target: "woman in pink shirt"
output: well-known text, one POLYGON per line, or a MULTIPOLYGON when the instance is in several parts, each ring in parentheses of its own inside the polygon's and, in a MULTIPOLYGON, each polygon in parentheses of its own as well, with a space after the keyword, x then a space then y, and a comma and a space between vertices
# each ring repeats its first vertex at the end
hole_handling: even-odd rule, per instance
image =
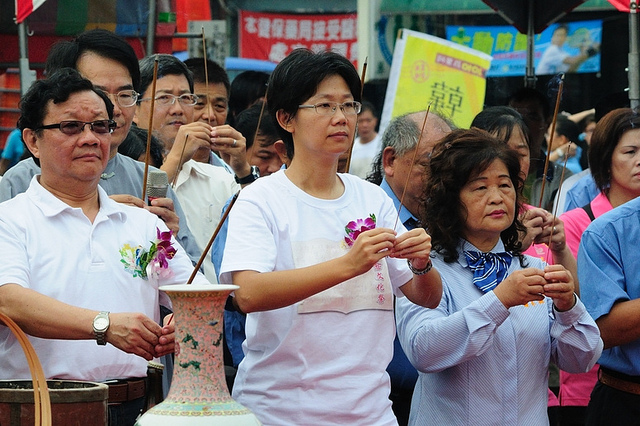
MULTIPOLYGON (((583 231, 588 227, 592 220, 628 201, 640 196, 640 116, 630 108, 620 108, 610 112, 599 121, 592 135, 588 156, 591 173, 600 192, 588 205, 568 211, 560 216, 565 225, 566 243, 576 258, 583 231)), ((575 407, 566 412, 567 417, 584 420, 585 411, 597 379, 597 364, 590 372, 580 374, 560 373, 560 405, 575 407)))

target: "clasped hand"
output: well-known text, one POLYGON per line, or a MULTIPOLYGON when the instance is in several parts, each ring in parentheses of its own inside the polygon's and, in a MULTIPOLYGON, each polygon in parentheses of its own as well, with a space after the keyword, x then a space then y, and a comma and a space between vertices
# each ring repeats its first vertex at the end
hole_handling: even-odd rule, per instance
POLYGON ((351 258, 352 264, 355 268, 356 276, 364 273, 370 269, 381 259, 387 256, 395 258, 409 259, 416 270, 426 268, 430 260, 431 246, 431 238, 423 228, 417 228, 397 236, 396 232, 389 228, 376 228, 364 232, 359 235, 348 254, 351 258))
POLYGON ((513 272, 494 289, 494 293, 503 304, 508 308, 529 303, 538 300, 543 300, 545 296, 552 298, 557 311, 565 311, 571 309, 575 303, 573 275, 561 265, 547 265, 544 270, 536 268, 527 268, 513 272))
POLYGON ((527 250, 532 244, 548 244, 551 251, 556 252, 564 250, 566 244, 566 240, 564 230, 564 225, 562 221, 544 209, 540 208, 533 208, 526 211, 519 216, 526 229, 526 234, 522 236, 521 241, 523 251, 527 250), (551 236, 551 241, 548 240, 551 236))

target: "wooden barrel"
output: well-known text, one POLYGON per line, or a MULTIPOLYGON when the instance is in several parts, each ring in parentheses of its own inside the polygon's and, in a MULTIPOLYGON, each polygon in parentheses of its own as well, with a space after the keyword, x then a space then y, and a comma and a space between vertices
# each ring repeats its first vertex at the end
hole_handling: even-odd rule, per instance
MULTIPOLYGON (((107 422, 107 414, 108 386, 100 383, 62 380, 47 380, 51 402, 52 426, 105 426, 107 422)), ((34 426, 34 401, 33 386, 31 380, 17 381, 11 381, 5 380, 0 382, 0 426, 34 426)))

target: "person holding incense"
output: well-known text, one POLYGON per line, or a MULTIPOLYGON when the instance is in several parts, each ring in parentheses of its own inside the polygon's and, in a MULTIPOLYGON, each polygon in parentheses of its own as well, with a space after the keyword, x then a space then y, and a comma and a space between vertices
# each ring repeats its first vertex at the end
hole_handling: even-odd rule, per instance
MULTIPOLYGON (((33 178, 26 192, 0 204, 0 245, 4 258, 0 274, 0 311, 10 317, 26 332, 40 359, 47 378, 93 381, 114 381, 129 391, 109 399, 110 425, 132 425, 143 406, 148 361, 174 352, 174 325, 162 325, 160 306, 163 293, 159 291, 159 286, 184 283, 191 276, 193 265, 162 220, 148 211, 111 200, 98 184, 109 159, 112 133, 117 126, 113 118, 113 106, 107 95, 71 68, 63 68, 43 80, 36 81, 20 101, 21 113, 18 124, 27 147, 40 162, 41 172, 33 178), (64 250, 56 248, 64 243, 64 250)), ((30 372, 18 340, 4 327, 0 327, 0 379, 29 379, 30 372)), ((208 283, 199 273, 193 282, 208 283)))
MULTIPOLYGON (((225 169, 208 164, 216 127, 206 122, 194 120, 194 109, 199 99, 194 93, 194 83, 192 74, 184 63, 172 55, 164 54, 146 57, 140 61, 142 94, 134 118, 138 126, 148 130, 150 115, 153 122, 153 132, 164 144, 166 156, 161 169, 167 172, 169 179, 184 209, 188 228, 192 231, 200 253, 204 250, 219 222, 222 208, 227 200, 240 189, 241 185, 225 169), (151 100, 153 96, 154 61, 158 58, 156 90, 154 107, 151 111, 151 100)), ((203 270, 210 282, 217 283, 216 272, 208 254, 203 264, 203 270)), ((233 143, 229 137, 225 137, 225 142, 228 146, 233 143)))
POLYGON ((563 168, 561 164, 550 161, 545 171, 546 155, 544 149, 546 142, 545 135, 553 120, 549 100, 546 95, 533 88, 526 87, 518 90, 509 96, 508 105, 518 111, 522 116, 529 130, 530 150, 530 166, 529 173, 523 187, 523 195, 529 204, 549 210, 558 188, 561 186, 561 182, 573 174, 571 171, 565 170, 563 175, 563 168))
MULTIPOLYGON (((574 278, 577 277, 577 267, 574 255, 570 251, 566 241, 563 222, 545 209, 523 203, 520 213, 520 220, 526 228, 526 233, 522 233, 520 240, 522 244, 521 251, 525 254, 537 257, 548 263, 558 263, 563 265, 573 274, 574 278)), ((503 106, 488 107, 476 115, 470 127, 487 131, 493 136, 514 150, 518 157, 520 165, 520 176, 522 180, 526 179, 530 166, 530 142, 526 124, 520 113, 511 107, 503 106)), ((524 187, 520 186, 517 191, 522 192, 524 187)), ((576 282, 576 294, 578 287, 576 282)))
POLYGON ((410 424, 489 424, 494 425, 547 424, 548 367, 551 360, 568 371, 587 372, 595 363, 602 349, 598 328, 574 292, 574 277, 562 265, 546 265, 542 260, 522 254, 519 233, 523 228, 516 214, 521 206, 521 196, 517 190, 521 182, 519 160, 513 150, 484 131, 472 129, 453 131, 438 143, 432 152, 425 190, 423 221, 432 236, 435 255, 433 261, 442 278, 443 298, 435 309, 426 309, 404 298, 397 300, 398 335, 407 356, 420 373, 414 392, 410 424))
MULTIPOLYGON (((144 201, 143 186, 145 164, 118 153, 118 148, 129 135, 140 90, 140 73, 137 56, 127 41, 112 32, 102 29, 94 29, 85 32, 70 40, 60 41, 53 46, 48 54, 45 68, 47 76, 64 67, 74 68, 97 87, 107 93, 114 105, 114 120, 118 124, 111 137, 110 158, 100 180, 100 185, 113 200, 143 208, 159 216, 172 231, 193 262, 197 262, 200 254, 194 237, 187 225, 184 212, 173 189, 168 189, 166 198, 157 198, 149 205, 144 201)), ((7 200, 27 190, 33 176, 41 172, 37 159, 30 158, 20 162, 7 173, 0 185, 0 201, 7 200)))
POLYGON ((240 285, 234 296, 238 307, 247 314, 244 358, 239 366, 232 397, 253 411, 265 425, 298 424, 364 424, 397 425, 389 399, 389 379, 385 370, 391 359, 395 330, 393 318, 393 295, 404 296, 423 306, 436 307, 442 294, 438 272, 430 267, 430 238, 422 228, 406 231, 392 202, 380 188, 355 176, 337 172, 339 157, 350 148, 360 107, 360 77, 348 59, 334 52, 313 53, 305 49, 296 49, 280 62, 272 74, 267 91, 269 112, 279 126, 281 138, 294 155, 288 168, 258 180, 242 190, 229 216, 229 231, 221 269, 221 281, 240 285))
MULTIPOLYGON (((400 211, 399 219, 408 231, 420 226, 420 206, 428 167, 429 157, 434 145, 451 130, 450 125, 437 113, 430 109, 428 116, 425 110, 396 117, 390 121, 381 138, 382 147, 373 162, 373 169, 367 179, 371 182, 379 185, 392 200, 396 209, 400 211), (403 194, 405 183, 406 187, 402 207, 400 209, 400 200, 403 194)), ((406 425, 408 421, 412 396, 418 374, 405 355, 396 336, 394 340, 394 350, 393 357, 387 369, 391 383, 390 397, 393 410, 400 426, 406 425)))
POLYGON ((194 84, 194 93, 199 97, 194 109, 194 116, 193 121, 206 123, 212 126, 212 135, 208 161, 212 165, 225 168, 229 173, 234 174, 247 184, 252 182, 255 177, 261 176, 259 169, 251 166, 255 165, 247 158, 249 147, 246 139, 255 133, 255 128, 251 130, 251 135, 245 135, 235 127, 227 123, 229 108, 230 84, 226 71, 219 65, 213 61, 200 58, 189 58, 183 62, 192 73, 194 84), (229 139, 233 143, 228 143, 229 139))

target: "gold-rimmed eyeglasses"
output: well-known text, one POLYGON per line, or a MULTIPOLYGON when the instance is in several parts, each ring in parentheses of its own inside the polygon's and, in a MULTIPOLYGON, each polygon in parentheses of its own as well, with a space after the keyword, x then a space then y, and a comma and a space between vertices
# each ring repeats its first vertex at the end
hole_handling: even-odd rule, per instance
MULTIPOLYGON (((165 94, 157 95, 155 98, 156 103, 162 106, 169 106, 175 104, 176 100, 178 100, 180 104, 187 106, 193 106, 197 104, 198 99, 197 95, 186 93, 178 96, 171 94, 165 94)), ((144 98, 139 100, 141 101, 139 102, 152 100, 151 98, 144 98)))
POLYGON ((344 103, 330 102, 323 102, 312 105, 299 105, 298 108, 313 108, 317 114, 324 116, 330 116, 334 115, 338 108, 338 106, 345 115, 357 115, 361 110, 361 103, 356 101, 349 101, 344 103))

